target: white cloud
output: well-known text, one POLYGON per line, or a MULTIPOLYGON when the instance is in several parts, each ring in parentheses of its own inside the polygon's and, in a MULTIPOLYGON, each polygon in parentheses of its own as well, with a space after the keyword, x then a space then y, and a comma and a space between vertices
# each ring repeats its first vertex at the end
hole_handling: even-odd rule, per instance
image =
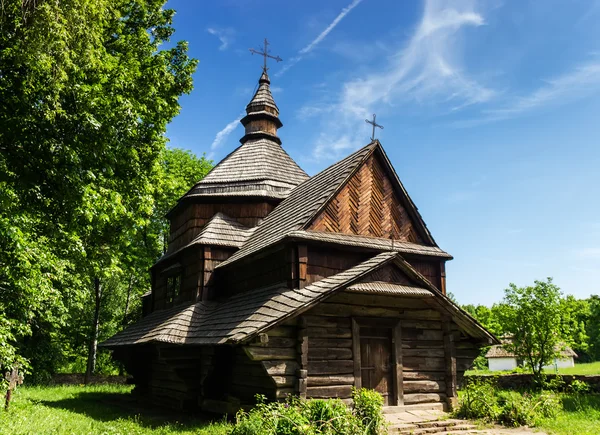
POLYGON ((210 148, 212 152, 217 149, 223 142, 236 128, 239 124, 240 121, 244 115, 244 113, 242 113, 234 120, 229 123, 221 130, 216 134, 215 138, 212 143, 210 148))
POLYGON ((226 28, 208 27, 207 32, 215 36, 220 40, 221 44, 219 47, 219 50, 226 50, 233 42, 235 38, 235 33, 234 29, 230 28, 226 28))
POLYGON ((545 85, 539 88, 530 94, 522 97, 517 98, 509 105, 503 108, 484 111, 497 119, 512 117, 541 107, 545 107, 558 103, 562 104, 587 95, 591 92, 600 89, 600 61, 596 60, 586 64, 580 65, 572 71, 547 81, 545 85))
POLYGON ((336 18, 330 23, 328 27, 324 30, 312 41, 306 46, 299 51, 299 55, 303 55, 308 53, 314 49, 339 23, 341 20, 359 4, 360 4, 362 0, 353 0, 351 4, 344 8, 336 18))
POLYGON ((342 10, 330 24, 313 40, 307 45, 299 51, 297 55, 288 60, 281 70, 276 73, 274 77, 279 77, 300 61, 302 60, 303 56, 309 53, 323 41, 327 36, 341 21, 349 13, 363 1, 361 0, 353 0, 348 6, 342 9, 342 10))
POLYGON ((528 94, 507 99, 504 103, 494 108, 482 110, 481 117, 453 122, 452 125, 456 127, 472 127, 481 124, 509 119, 528 114, 536 111, 567 104, 600 91, 600 60, 594 59, 576 67, 572 70, 559 76, 546 80, 544 84, 528 94))
MULTIPOLYGON (((380 112, 387 107, 400 103, 413 102, 422 105, 442 105, 450 110, 456 110, 469 105, 487 102, 497 95, 496 91, 480 83, 463 70, 460 54, 462 46, 461 32, 466 28, 480 27, 486 23, 483 17, 476 9, 474 1, 459 2, 435 0, 426 1, 422 18, 406 45, 394 49, 394 54, 388 58, 386 65, 377 71, 343 83, 341 90, 332 103, 323 103, 311 104, 300 110, 301 117, 323 112, 334 112, 329 117, 331 121, 324 127, 332 137, 338 137, 344 132, 356 138, 346 144, 348 148, 355 148, 367 142, 368 134, 364 127, 363 119, 370 116, 375 108, 380 112)), ((315 157, 322 154, 321 135, 315 148, 315 157)))

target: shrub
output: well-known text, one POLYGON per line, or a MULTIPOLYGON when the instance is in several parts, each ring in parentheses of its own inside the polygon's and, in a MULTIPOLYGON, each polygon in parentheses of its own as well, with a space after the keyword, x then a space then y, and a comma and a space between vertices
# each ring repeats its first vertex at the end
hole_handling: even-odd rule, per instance
POLYGON ((462 389, 463 393, 459 401, 458 407, 455 413, 456 417, 471 419, 480 419, 491 422, 497 420, 501 412, 496 395, 496 388, 495 381, 487 379, 470 378, 462 389))
POLYGON ((327 400, 319 399, 305 401, 305 414, 312 423, 318 434, 326 435, 343 434, 357 434, 362 433, 362 426, 360 421, 344 403, 338 399, 331 399, 327 400))
POLYGON ((236 423, 230 435, 376 435, 384 432, 383 415, 382 411, 383 399, 378 393, 364 389, 353 391, 355 403, 354 412, 339 399, 327 399, 303 400, 291 396, 284 402, 278 402, 266 403, 265 396, 257 395, 257 404, 250 412, 239 411, 236 416, 236 423))
POLYGON ((383 406, 384 402, 383 398, 378 392, 364 388, 359 389, 353 388, 352 392, 352 396, 354 404, 354 409, 355 415, 361 420, 363 427, 366 429, 365 434, 374 435, 384 431, 384 425, 383 406))
POLYGON ((527 393, 522 394, 504 391, 499 393, 499 401, 501 410, 498 421, 507 426, 517 427, 522 425, 535 426, 536 422, 541 418, 554 418, 561 407, 556 395, 549 393, 543 393, 534 395, 527 393))

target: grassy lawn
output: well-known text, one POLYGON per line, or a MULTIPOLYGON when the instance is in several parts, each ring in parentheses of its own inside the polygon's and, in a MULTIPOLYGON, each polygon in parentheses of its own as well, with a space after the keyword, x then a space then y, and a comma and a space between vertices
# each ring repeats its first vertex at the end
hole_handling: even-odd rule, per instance
POLYGON ((159 435, 225 435, 232 427, 225 423, 209 423, 199 420, 194 420, 161 413, 155 409, 147 409, 138 405, 133 397, 129 395, 132 386, 112 385, 86 386, 22 387, 14 394, 9 413, 0 408, 0 435, 65 435, 70 434, 111 435, 143 435, 148 434, 159 435))
POLYGON ((566 395, 562 399, 564 409, 553 419, 545 419, 539 422, 538 428, 546 431, 551 434, 562 435, 596 435, 600 434, 600 395, 587 395, 580 399, 575 399, 566 395))
MULTIPOLYGON (((558 374, 571 375, 600 375, 600 361, 595 361, 597 362, 577 364, 573 367, 569 368, 562 368, 558 370, 558 374)), ((468 375, 485 374, 483 375, 491 374, 495 374, 499 375, 506 374, 511 374, 515 371, 500 371, 478 370, 469 370, 464 373, 468 375)), ((551 369, 549 370, 545 370, 545 372, 550 374, 555 373, 555 370, 551 369)))
MULTIPOLYGON (((562 368, 558 370, 558 374, 573 375, 600 375, 600 361, 595 361, 597 362, 577 364, 573 367, 569 368, 562 368)), ((546 370, 547 373, 555 373, 555 370, 546 370)))

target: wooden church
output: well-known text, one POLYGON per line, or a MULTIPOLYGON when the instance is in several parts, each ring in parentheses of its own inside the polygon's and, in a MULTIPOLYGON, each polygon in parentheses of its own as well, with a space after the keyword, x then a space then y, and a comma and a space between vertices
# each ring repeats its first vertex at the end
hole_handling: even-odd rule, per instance
POLYGON ((282 125, 270 88, 270 81, 265 68, 241 122, 246 130, 239 147, 220 162, 206 177, 191 188, 168 214, 170 229, 168 252, 152 267, 152 291, 143 297, 144 318, 101 344, 111 349, 133 377, 138 392, 167 407, 227 412, 253 402, 257 392, 274 401, 293 394, 305 398, 350 398, 352 386, 379 390, 389 407, 436 402, 453 405, 459 380, 483 346, 498 343, 494 337, 446 296, 445 262, 453 258, 437 245, 392 166, 380 142, 376 140, 310 178, 283 149, 277 131, 282 125))

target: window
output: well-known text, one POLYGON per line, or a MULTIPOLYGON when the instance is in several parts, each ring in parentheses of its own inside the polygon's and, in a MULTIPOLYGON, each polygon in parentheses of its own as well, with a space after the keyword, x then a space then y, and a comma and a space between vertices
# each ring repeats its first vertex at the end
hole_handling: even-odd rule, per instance
POLYGON ((180 294, 181 286, 181 274, 178 274, 167 277, 166 302, 168 306, 172 305, 178 298, 180 294))

